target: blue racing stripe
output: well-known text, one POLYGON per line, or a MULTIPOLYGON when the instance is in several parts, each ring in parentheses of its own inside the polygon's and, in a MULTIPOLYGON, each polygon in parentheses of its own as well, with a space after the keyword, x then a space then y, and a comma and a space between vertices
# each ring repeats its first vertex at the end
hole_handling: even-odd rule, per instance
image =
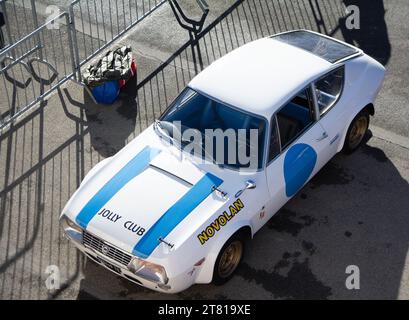
POLYGON ((218 186, 224 181, 209 173, 206 173, 198 182, 171 207, 165 212, 162 216, 146 233, 133 249, 133 254, 134 254, 143 258, 147 258, 160 243, 159 238, 164 238, 187 216, 213 192, 213 188, 218 186))
POLYGON ((150 162, 156 155, 160 153, 160 150, 159 150, 146 147, 141 151, 132 159, 113 177, 90 199, 80 212, 76 218, 76 222, 83 228, 85 229, 91 220, 112 197, 130 181, 135 177, 141 173, 148 167, 150 162))

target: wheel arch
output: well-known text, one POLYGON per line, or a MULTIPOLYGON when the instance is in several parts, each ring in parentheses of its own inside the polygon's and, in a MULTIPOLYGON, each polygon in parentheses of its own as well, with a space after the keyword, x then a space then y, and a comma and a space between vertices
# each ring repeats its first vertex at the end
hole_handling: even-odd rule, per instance
POLYGON ((339 153, 342 149, 343 148, 347 132, 348 132, 349 127, 354 119, 360 112, 364 110, 368 110, 369 114, 372 116, 376 115, 375 114, 375 108, 373 102, 369 102, 363 105, 365 105, 365 106, 361 108, 357 108, 356 111, 356 112, 351 113, 351 115, 347 122, 347 124, 344 129, 342 135, 342 139, 340 139, 340 141, 337 152, 338 151, 339 153))
MULTIPOLYGON (((228 232, 223 233, 223 236, 218 238, 214 243, 212 243, 207 255, 205 261, 200 270, 196 278, 196 283, 210 283, 213 278, 213 272, 215 263, 220 251, 226 242, 233 236, 238 233, 242 233, 247 240, 252 239, 254 233, 252 228, 250 224, 243 221, 244 222, 239 222, 234 225, 230 227, 228 232)), ((211 239, 216 240, 216 238, 211 239)))

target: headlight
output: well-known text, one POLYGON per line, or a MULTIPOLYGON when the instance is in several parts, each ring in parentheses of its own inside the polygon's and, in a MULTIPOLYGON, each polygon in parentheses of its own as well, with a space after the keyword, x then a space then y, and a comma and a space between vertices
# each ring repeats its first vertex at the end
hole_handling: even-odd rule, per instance
POLYGON ((82 229, 74 222, 65 215, 63 215, 60 219, 60 221, 64 230, 68 228, 74 229, 75 230, 79 232, 82 232, 82 229))
POLYGON ((81 242, 82 240, 82 229, 74 222, 65 215, 63 215, 60 219, 61 225, 66 235, 70 238, 76 241, 81 242))
POLYGON ((135 257, 134 256, 128 265, 128 269, 136 275, 140 276, 140 277, 153 282, 161 284, 165 284, 169 281, 165 271, 164 267, 159 265, 148 262, 135 257))

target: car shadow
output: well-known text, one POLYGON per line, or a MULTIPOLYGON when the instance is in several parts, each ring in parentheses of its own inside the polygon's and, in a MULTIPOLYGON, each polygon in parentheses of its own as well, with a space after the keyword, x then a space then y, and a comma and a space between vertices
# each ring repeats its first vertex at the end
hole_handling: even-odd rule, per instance
POLYGON ((376 138, 351 156, 338 155, 322 169, 298 195, 287 204, 283 210, 269 221, 267 228, 276 235, 269 244, 274 248, 266 246, 267 240, 259 242, 260 249, 255 242, 252 252, 270 252, 277 258, 269 272, 245 263, 241 271, 241 276, 250 281, 254 280, 275 296, 283 298, 320 299, 334 298, 339 299, 397 299, 404 276, 403 273, 409 241, 409 237, 406 231, 409 226, 409 219, 406 209, 409 203, 409 185, 391 159, 398 152, 392 148, 386 148, 387 153, 379 147, 385 148, 385 143, 376 138), (360 290, 348 290, 346 286, 346 267, 356 265, 360 271, 360 290))

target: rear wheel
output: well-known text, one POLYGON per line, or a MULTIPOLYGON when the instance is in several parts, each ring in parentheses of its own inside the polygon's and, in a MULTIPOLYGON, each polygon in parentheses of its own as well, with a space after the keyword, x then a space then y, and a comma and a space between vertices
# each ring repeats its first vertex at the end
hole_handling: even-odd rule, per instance
POLYGON ((239 234, 235 234, 225 243, 218 256, 214 267, 213 278, 213 283, 217 285, 221 285, 225 283, 232 278, 234 272, 237 268, 241 261, 244 253, 244 237, 239 234))
POLYGON ((346 136, 343 148, 344 153, 350 154, 359 148, 364 140, 364 138, 369 126, 369 113, 365 108, 355 117, 351 123, 346 136))

